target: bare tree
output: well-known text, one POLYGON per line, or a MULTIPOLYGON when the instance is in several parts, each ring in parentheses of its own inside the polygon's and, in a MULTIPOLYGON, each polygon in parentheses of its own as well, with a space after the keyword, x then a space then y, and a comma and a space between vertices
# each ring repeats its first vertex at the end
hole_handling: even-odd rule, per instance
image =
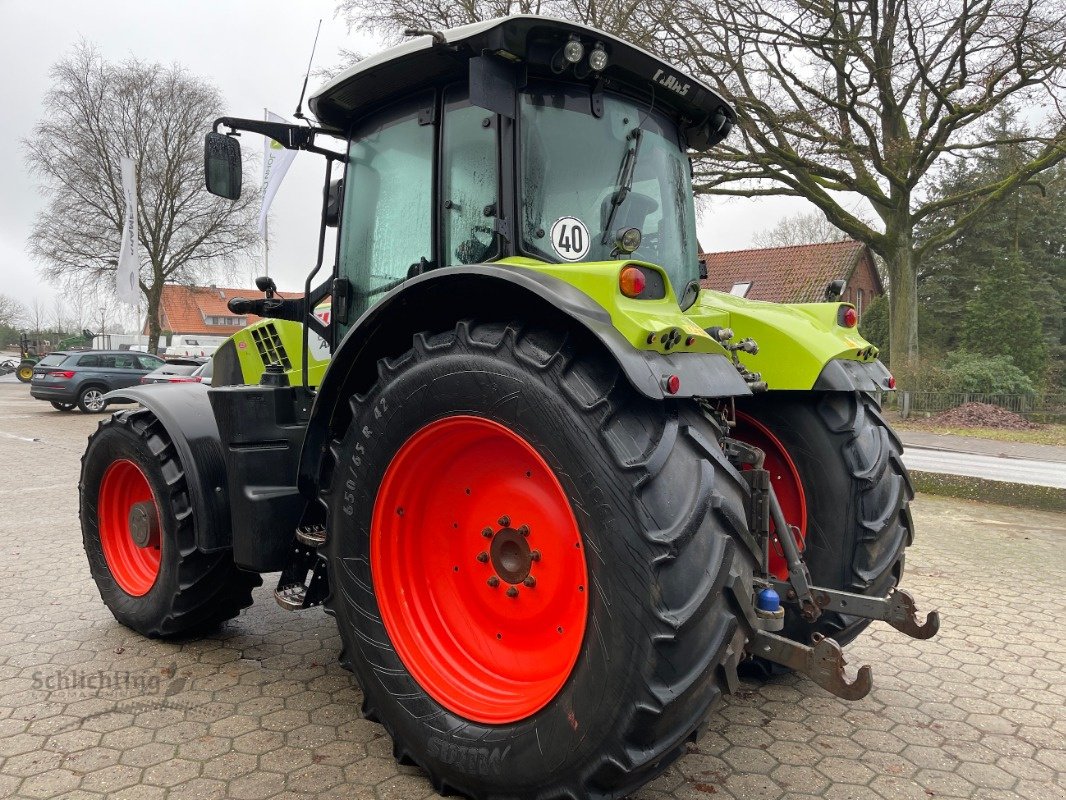
POLYGON ((970 230, 989 209, 1066 157, 1066 126, 1060 104, 1066 57, 1066 6, 1054 0, 679 0, 668 22, 673 39, 666 50, 709 80, 738 107, 739 131, 700 164, 699 193, 749 196, 800 195, 815 204, 830 222, 883 257, 891 284, 891 348, 894 369, 912 367, 918 354, 916 273, 924 257, 970 230), (1004 143, 988 133, 988 123, 1004 104, 1015 103, 1044 118, 1032 132, 1016 138, 1033 153, 1010 173, 953 196, 937 196, 931 189, 940 170, 955 159, 979 157, 1004 143), (937 234, 917 242, 914 228, 925 218, 951 208, 963 210, 937 234), (877 217, 877 224, 866 223, 850 210, 866 203, 877 217))
POLYGON ((411 28, 444 29, 512 14, 534 14, 570 19, 623 36, 629 41, 644 47, 651 47, 665 32, 665 17, 671 10, 668 4, 636 0, 455 0, 339 0, 336 13, 345 19, 349 27, 364 27, 383 34, 392 42, 400 41, 405 30, 411 28))
POLYGON ((40 177, 49 204, 38 216, 30 242, 31 253, 42 262, 45 277, 69 288, 110 286, 120 245, 124 205, 121 192, 120 155, 135 160, 138 185, 138 232, 143 258, 139 282, 147 303, 147 316, 152 350, 159 333, 158 309, 164 282, 201 282, 257 241, 254 217, 258 196, 250 187, 235 204, 210 195, 203 186, 203 136, 224 105, 217 88, 176 66, 169 67, 132 60, 119 64, 109 63, 84 43, 52 68, 53 86, 44 99, 45 115, 26 144, 28 166, 40 177))
POLYGON ((26 315, 26 324, 33 332, 35 340, 40 340, 42 331, 46 328, 48 312, 46 305, 40 298, 35 296, 33 300, 28 307, 26 315))
POLYGON ((25 321, 27 311, 24 305, 16 299, 7 295, 0 294, 0 326, 14 328, 21 324, 25 321))
POLYGON ((756 197, 788 194, 809 199, 836 228, 869 246, 885 262, 891 283, 893 367, 908 368, 917 356, 917 273, 923 257, 965 234, 992 207, 1066 157, 1066 131, 1061 103, 1066 53, 1066 6, 1059 0, 679 0, 670 4, 639 0, 458 0, 339 0, 338 11, 352 24, 361 20, 398 38, 404 27, 447 27, 506 13, 531 12, 566 17, 594 25, 661 54, 708 81, 737 106, 740 128, 709 157, 698 160, 697 193, 756 197), (1035 131, 1012 140, 1034 151, 1008 175, 952 196, 936 197, 931 186, 946 162, 979 156, 1005 142, 985 133, 989 119, 1006 103, 1044 117, 1035 131), (958 208, 953 224, 918 242, 914 228, 931 215, 958 208), (863 221, 852 209, 869 206, 876 222, 863 221))
POLYGON ((50 327, 61 337, 70 330, 70 322, 65 300, 61 295, 57 295, 53 300, 50 316, 50 327))
POLYGON ((769 248, 839 241, 848 237, 841 230, 827 220, 821 212, 798 214, 782 218, 773 226, 758 232, 752 237, 753 244, 757 247, 769 248))

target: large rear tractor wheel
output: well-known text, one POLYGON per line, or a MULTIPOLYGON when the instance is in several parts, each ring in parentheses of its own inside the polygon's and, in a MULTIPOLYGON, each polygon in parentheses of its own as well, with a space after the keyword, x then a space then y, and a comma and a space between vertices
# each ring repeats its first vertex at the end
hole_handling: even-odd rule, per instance
POLYGON ((193 516, 183 467, 172 443, 161 423, 150 411, 141 409, 120 412, 102 422, 90 440, 81 464, 80 505, 83 540, 91 571, 103 600, 119 622, 144 635, 154 637, 173 635, 212 626, 237 615, 251 603, 251 590, 262 583, 259 575, 236 568, 228 551, 206 554, 196 549, 193 516))
POLYGON ((718 450, 717 431, 689 402, 650 402, 635 393, 609 357, 557 330, 462 322, 453 332, 415 337, 413 349, 394 361, 381 361, 377 384, 351 399, 351 423, 332 447, 333 465, 326 494, 331 599, 344 647, 342 662, 355 671, 364 691, 364 713, 388 729, 398 758, 422 766, 437 789, 478 798, 620 798, 663 771, 679 756, 735 673, 748 631, 730 590, 733 578, 749 582, 754 559, 737 539, 745 524, 742 482, 718 450))
POLYGON ((34 367, 35 366, 34 362, 24 361, 19 364, 16 370, 16 377, 20 382, 27 383, 32 380, 34 367))
MULTIPOLYGON (((772 392, 737 404, 737 426, 733 436, 762 449, 787 523, 799 529, 799 542, 815 585, 873 596, 883 596, 902 579, 905 549, 914 537, 909 505, 914 493, 901 458, 902 446, 870 395, 840 392, 772 392)), ((842 645, 852 642, 870 621, 826 611, 813 624, 803 620, 793 606, 787 606, 784 636, 809 645, 814 634, 832 637, 842 645)), ((771 548, 770 568, 780 579, 788 577, 784 559, 778 546, 771 548)))

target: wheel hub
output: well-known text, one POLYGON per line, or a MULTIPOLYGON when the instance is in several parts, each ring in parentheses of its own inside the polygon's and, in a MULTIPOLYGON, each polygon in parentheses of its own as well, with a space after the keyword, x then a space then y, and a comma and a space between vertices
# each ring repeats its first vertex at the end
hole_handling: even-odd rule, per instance
POLYGON ((130 535, 135 545, 140 548, 148 547, 154 543, 158 544, 159 524, 157 511, 154 502, 144 501, 133 504, 130 509, 128 520, 130 535))
POLYGON ((532 550, 527 539, 528 527, 525 536, 516 529, 508 527, 501 529, 494 534, 490 548, 490 559, 495 572, 504 582, 514 585, 521 584, 529 577, 533 563, 532 550))

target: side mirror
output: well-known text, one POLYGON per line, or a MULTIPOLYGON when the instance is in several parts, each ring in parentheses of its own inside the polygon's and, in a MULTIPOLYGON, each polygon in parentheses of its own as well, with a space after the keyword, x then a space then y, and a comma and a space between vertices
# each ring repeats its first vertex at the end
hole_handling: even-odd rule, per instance
POLYGON ((238 200, 241 194, 242 174, 242 167, 240 143, 236 138, 216 132, 209 132, 205 138, 204 158, 206 187, 210 193, 231 200, 238 200))

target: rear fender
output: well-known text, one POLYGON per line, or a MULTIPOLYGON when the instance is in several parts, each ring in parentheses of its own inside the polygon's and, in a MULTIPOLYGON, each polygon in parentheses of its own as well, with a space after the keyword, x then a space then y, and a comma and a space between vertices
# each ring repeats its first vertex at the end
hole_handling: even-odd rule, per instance
POLYGON ((740 360, 750 370, 760 373, 770 390, 884 391, 891 388, 889 370, 877 359, 878 349, 862 337, 856 329, 844 327, 837 322, 842 303, 781 304, 757 301, 709 290, 702 290, 696 303, 685 313, 701 327, 727 327, 734 331, 735 339, 753 338, 760 348, 757 354, 739 353, 740 360))
POLYGON ((725 355, 710 353, 663 353, 635 348, 616 328, 608 311, 584 292, 558 277, 518 266, 500 264, 463 266, 431 271, 408 281, 385 296, 351 326, 335 351, 317 393, 301 455, 299 485, 304 495, 313 500, 321 462, 331 437, 344 430, 350 417, 348 397, 368 390, 378 378, 377 364, 380 359, 397 357, 410 349, 413 336, 421 331, 446 331, 465 318, 504 320, 523 318, 551 326, 576 327, 589 333, 610 353, 635 389, 651 399, 750 395, 749 388, 725 355), (680 392, 668 396, 663 389, 664 378, 673 375, 680 377, 680 392))
POLYGON ((136 402, 150 411, 159 419, 174 445, 185 473, 193 517, 197 548, 205 552, 212 552, 231 548, 232 538, 226 469, 217 425, 208 397, 207 387, 197 383, 174 383, 132 387, 116 390, 104 395, 108 402, 136 402))

